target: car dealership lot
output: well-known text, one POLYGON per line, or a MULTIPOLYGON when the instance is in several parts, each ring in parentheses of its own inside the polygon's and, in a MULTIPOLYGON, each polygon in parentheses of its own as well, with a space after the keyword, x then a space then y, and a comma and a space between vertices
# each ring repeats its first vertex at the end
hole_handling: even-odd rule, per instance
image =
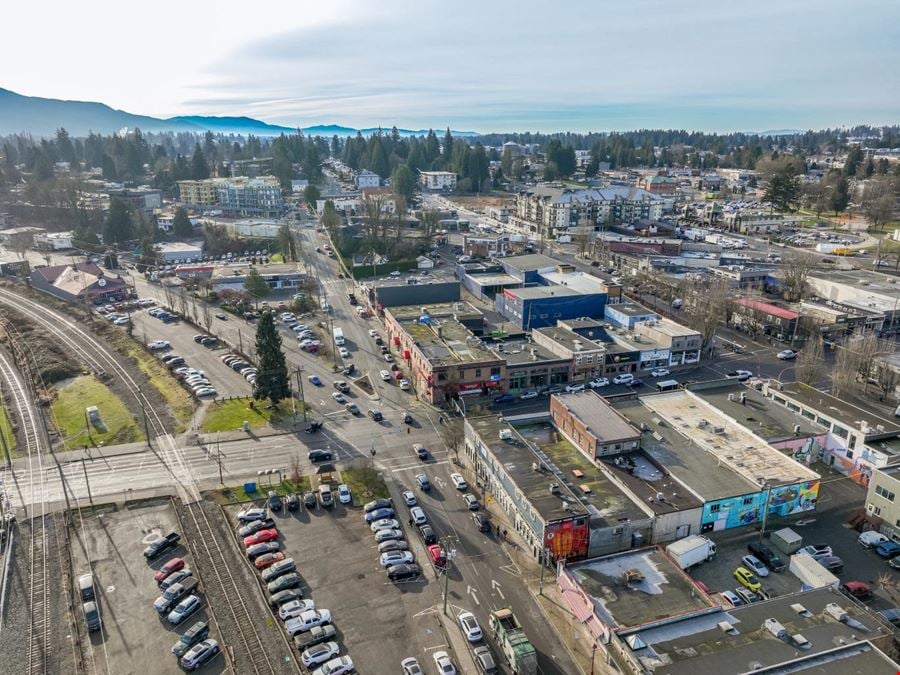
MULTIPOLYGON (((164 614, 159 616, 152 605, 161 592, 154 580, 154 573, 171 558, 184 557, 188 568, 192 568, 192 559, 184 540, 149 563, 144 559, 143 550, 151 541, 172 531, 180 532, 176 516, 169 501, 138 504, 121 510, 108 509, 95 513, 74 514, 71 532, 72 544, 73 580, 89 570, 93 571, 103 625, 102 630, 86 635, 80 609, 76 611, 85 654, 91 672, 109 674, 138 672, 152 664, 152 673, 183 673, 171 648, 185 630, 197 621, 208 621, 207 599, 201 583, 198 594, 202 601, 201 608, 178 626, 169 625, 164 614)), ((219 673, 226 670, 225 658, 220 653, 196 672, 219 673)), ((210 637, 222 642, 213 624, 210 637)))

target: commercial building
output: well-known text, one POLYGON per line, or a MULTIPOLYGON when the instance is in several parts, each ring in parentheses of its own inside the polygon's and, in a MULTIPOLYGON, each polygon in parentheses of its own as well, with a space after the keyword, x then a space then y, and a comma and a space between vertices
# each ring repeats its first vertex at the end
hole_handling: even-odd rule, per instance
POLYGON ((461 298, 460 285, 458 281, 431 281, 427 283, 408 284, 404 279, 368 279, 363 285, 371 307, 378 312, 390 307, 441 305, 451 303, 459 303, 461 298))
POLYGON ((696 330, 682 325, 670 319, 661 317, 655 320, 639 322, 634 327, 634 337, 642 346, 645 341, 657 346, 655 349, 641 350, 641 364, 648 363, 668 357, 668 367, 675 368, 697 364, 700 360, 703 341, 702 335, 696 330))
POLYGON ((660 318, 657 313, 647 308, 632 302, 625 302, 606 306, 604 310, 604 318, 615 326, 620 328, 633 329, 636 324, 642 321, 653 321, 660 318))
POLYGON ((73 232, 69 231, 65 232, 44 232, 35 234, 33 238, 33 245, 36 250, 53 251, 68 250, 73 248, 73 232))
POLYGON ((900 541, 900 497, 900 465, 896 464, 874 469, 869 482, 866 500, 866 512, 881 521, 878 530, 896 541, 900 541))
POLYGON ((560 356, 534 343, 505 342, 497 344, 497 351, 505 358, 507 365, 508 393, 517 395, 529 391, 540 391, 546 387, 568 384, 572 379, 572 359, 560 356))
POLYGON ((771 336, 779 340, 791 341, 795 339, 800 321, 800 313, 793 310, 770 303, 750 298, 737 298, 733 303, 731 322, 735 327, 754 335, 761 335, 771 336))
POLYGON ((509 517, 516 531, 526 542, 533 557, 570 561, 629 548, 650 538, 652 514, 634 502, 595 466, 589 462, 566 440, 542 424, 513 428, 508 421, 493 416, 467 417, 464 425, 466 453, 486 491, 509 517))
POLYGON ((661 218, 664 204, 663 200, 645 190, 629 187, 616 187, 575 189, 553 184, 544 184, 519 193, 516 198, 516 217, 532 225, 532 231, 543 231, 549 234, 562 234, 588 223, 592 230, 599 230, 600 225, 610 223, 646 221, 656 221, 661 218))
MULTIPOLYGON (((272 291, 294 292, 303 285, 307 276, 297 271, 294 265, 283 265, 281 266, 266 266, 259 274, 272 291)), ((243 268, 237 270, 226 267, 217 267, 214 271, 212 277, 212 290, 218 293, 225 290, 244 291, 248 274, 243 268)))
POLYGON ((601 318, 606 300, 606 294, 584 294, 563 286, 531 286, 524 288, 505 289, 495 297, 495 309, 509 321, 523 330, 530 330, 555 325, 558 320, 584 317, 601 318))
POLYGON ((445 305, 389 307, 384 309, 385 326, 389 341, 398 359, 403 361, 409 370, 410 382, 420 397, 433 404, 440 404, 470 396, 485 396, 503 393, 506 388, 506 360, 472 332, 472 328, 483 331, 483 314, 463 303, 450 303, 445 305))
POLYGON ((202 248, 198 245, 194 245, 182 242, 171 242, 154 245, 154 249, 156 253, 157 260, 162 264, 170 264, 176 262, 187 262, 201 258, 203 257, 202 248))
POLYGON ((859 269, 855 270, 830 270, 826 273, 822 272, 811 272, 807 278, 807 285, 823 300, 860 313, 876 313, 883 316, 882 332, 893 334, 900 328, 900 285, 897 286, 895 277, 877 272, 859 269))
POLYGON ((567 322, 559 322, 556 326, 532 330, 531 337, 535 345, 543 348, 557 356, 567 360, 570 364, 571 375, 569 381, 576 383, 585 383, 606 373, 605 364, 609 347, 604 339, 607 335, 598 322, 593 322, 597 328, 592 331, 597 340, 586 337, 582 332, 576 332, 568 327, 567 322))
POLYGON ((103 270, 93 263, 80 263, 76 265, 61 265, 35 268, 30 274, 31 286, 68 302, 100 304, 125 300, 135 295, 133 287, 121 276, 108 276, 103 270))
POLYGON ((602 457, 626 453, 636 450, 640 447, 641 432, 633 426, 598 394, 590 390, 577 393, 551 395, 550 414, 553 425, 592 463, 602 457))
POLYGON ((11 255, 0 256, 0 276, 4 276, 27 277, 30 273, 30 266, 28 260, 11 255))
POLYGON ((456 189, 457 180, 457 176, 455 172, 438 171, 419 171, 418 182, 423 189, 431 191, 449 191, 456 189))
POLYGON ((213 206, 230 216, 254 216, 266 218, 276 218, 281 216, 284 210, 284 201, 280 184, 277 178, 270 176, 253 178, 244 177, 224 178, 214 178, 196 181, 178 181, 180 201, 187 205, 200 208, 213 206))
POLYGON ((677 181, 673 178, 666 176, 661 176, 658 175, 646 177, 641 182, 639 186, 652 194, 661 195, 674 195, 677 189, 677 181))
POLYGON ((136 209, 142 211, 148 212, 162 207, 162 194, 161 190, 144 186, 133 188, 107 189, 106 193, 109 199, 118 199, 126 202, 136 209))
POLYGON ((226 229, 231 236, 238 238, 269 239, 277 239, 281 229, 281 223, 271 220, 242 219, 240 220, 224 222, 226 229))

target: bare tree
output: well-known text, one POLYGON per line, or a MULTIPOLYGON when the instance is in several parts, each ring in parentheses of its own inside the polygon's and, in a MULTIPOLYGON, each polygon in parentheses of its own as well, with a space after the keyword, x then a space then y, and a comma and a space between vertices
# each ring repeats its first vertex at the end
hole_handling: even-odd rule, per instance
POLYGON ((860 203, 864 216, 874 228, 882 227, 893 218, 898 190, 896 180, 889 178, 874 178, 866 181, 862 193, 860 203))
POLYGON ((900 382, 900 376, 896 370, 882 361, 878 366, 877 375, 877 383, 882 392, 880 399, 883 400, 887 397, 893 397, 897 387, 900 382))
POLYGON ((842 397, 850 391, 856 379, 857 368, 856 357, 855 353, 851 350, 843 348, 839 350, 836 356, 834 365, 832 369, 832 394, 837 397, 842 397))
POLYGON ((200 301, 200 313, 203 325, 206 331, 210 333, 213 316, 212 306, 206 301, 200 301))
POLYGON ((823 374, 825 367, 822 340, 814 338, 808 341, 797 357, 795 372, 795 377, 797 381, 811 386, 816 386, 823 374))
POLYGON ((396 241, 400 241, 403 235, 404 229, 406 222, 406 216, 407 206, 405 198, 401 195, 394 194, 393 197, 395 207, 394 210, 394 225, 396 229, 396 241))
POLYGON ((440 212, 430 209, 422 212, 420 220, 420 229, 427 242, 430 244, 438 228, 440 221, 440 212))
POLYGON ((383 240, 386 238, 388 224, 388 220, 385 216, 384 211, 384 198, 380 195, 372 195, 366 197, 363 201, 363 208, 365 215, 365 226, 366 232, 369 238, 374 239, 379 238, 383 240))
POLYGON ((578 248, 578 256, 585 257, 588 250, 590 249, 592 240, 594 234, 593 225, 587 214, 584 214, 580 220, 574 235, 574 240, 578 248))
POLYGON ((806 290, 806 283, 809 273, 815 268, 819 261, 818 257, 810 252, 797 250, 785 254, 781 274, 781 280, 784 287, 784 296, 786 300, 795 302, 801 300, 806 290))
POLYGON ((441 435, 448 448, 453 451, 456 459, 458 462, 460 449, 464 442, 464 419, 456 417, 444 418, 447 420, 441 428, 441 435))
POLYGON ((174 310, 175 304, 175 295, 172 286, 164 281, 161 281, 161 284, 165 298, 166 304, 168 309, 174 310))

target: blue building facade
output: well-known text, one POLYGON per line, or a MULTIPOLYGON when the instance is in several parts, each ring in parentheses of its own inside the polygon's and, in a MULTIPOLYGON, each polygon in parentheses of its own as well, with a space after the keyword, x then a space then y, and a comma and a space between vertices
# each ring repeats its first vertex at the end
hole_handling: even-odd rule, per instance
POLYGON ((506 289, 495 297, 495 310, 516 326, 523 330, 555 326, 558 320, 576 319, 584 317, 598 319, 603 317, 608 295, 602 293, 584 294, 559 286, 537 286, 525 288, 506 289))

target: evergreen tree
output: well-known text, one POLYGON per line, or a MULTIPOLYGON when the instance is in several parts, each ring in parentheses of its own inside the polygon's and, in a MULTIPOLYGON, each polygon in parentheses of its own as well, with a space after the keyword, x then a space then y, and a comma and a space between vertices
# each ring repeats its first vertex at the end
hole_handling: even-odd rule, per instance
POLYGON ((270 310, 262 313, 258 323, 256 335, 256 351, 258 359, 258 370, 254 390, 254 398, 258 400, 269 399, 273 406, 291 395, 288 370, 282 347, 282 340, 276 328, 274 315, 270 310))
POLYGON ((271 291, 270 287, 255 268, 251 267, 244 284, 244 290, 256 300, 266 297, 271 291))
POLYGON ((390 166, 389 161, 380 137, 372 135, 374 140, 371 146, 371 153, 368 162, 368 168, 382 178, 388 176, 390 172, 390 166))
POLYGON ((186 211, 183 207, 178 207, 175 211, 173 220, 172 229, 173 235, 180 238, 183 238, 191 236, 193 232, 193 227, 186 211))
POLYGON ((412 203, 415 193, 416 180, 407 165, 400 164, 396 167, 391 176, 391 183, 394 194, 402 196, 408 203, 412 203))
POLYGON ((321 196, 321 190, 314 184, 310 183, 304 190, 303 196, 305 201, 312 209, 316 210, 317 202, 321 196))
POLYGON ((449 127, 448 127, 444 135, 442 147, 443 154, 442 159, 445 166, 450 164, 453 156, 453 152, 454 140, 449 127))
POLYGON ((834 187, 831 194, 829 207, 837 214, 842 212, 848 207, 850 200, 850 194, 849 183, 847 179, 844 175, 838 174, 834 183, 834 187))
POLYGON ((104 236, 104 243, 119 245, 134 238, 134 226, 131 211, 129 205, 124 201, 117 198, 113 198, 110 203, 109 211, 104 226, 103 234, 104 236))
POLYGON ((279 229, 278 238, 280 248, 286 262, 293 262, 299 260, 299 252, 296 238, 288 223, 283 223, 279 229))
POLYGON ((191 163, 191 178, 198 180, 206 179, 210 177, 210 169, 207 160, 199 143, 196 143, 191 163))

